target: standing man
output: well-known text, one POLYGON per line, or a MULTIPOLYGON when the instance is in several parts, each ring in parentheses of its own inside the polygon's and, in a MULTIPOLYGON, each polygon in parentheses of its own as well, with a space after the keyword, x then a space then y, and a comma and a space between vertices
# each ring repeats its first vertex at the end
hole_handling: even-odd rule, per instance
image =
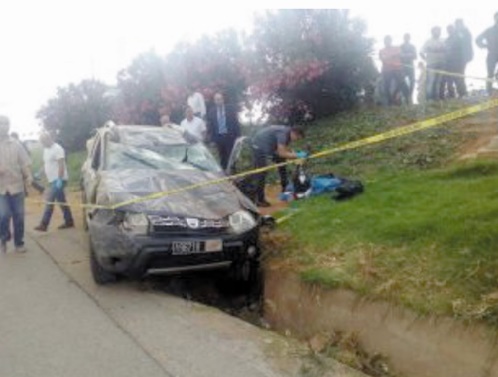
POLYGON ((234 105, 225 104, 224 98, 222 94, 218 92, 214 97, 214 105, 210 110, 208 114, 208 131, 210 140, 215 143, 217 148, 220 159, 220 163, 223 169, 226 170, 231 152, 235 141, 240 135, 240 126, 238 118, 237 109, 234 105))
POLYGON ((388 101, 388 105, 395 105, 394 94, 397 93, 400 89, 408 104, 411 103, 408 86, 404 80, 404 72, 401 57, 401 49, 392 45, 392 40, 391 36, 385 36, 384 43, 385 47, 380 51, 379 56, 382 63, 382 74, 384 85, 384 90, 388 101), (393 83, 394 85, 394 91, 393 88, 393 83))
POLYGON ((64 218, 64 224, 60 225, 58 229, 65 229, 74 227, 74 221, 69 207, 67 204, 64 190, 68 180, 68 174, 65 159, 65 151, 60 145, 54 142, 51 136, 47 133, 43 133, 39 139, 44 148, 43 159, 45 172, 49 185, 48 195, 46 199, 48 203, 45 207, 44 213, 40 224, 34 229, 43 232, 47 231, 53 212, 54 206, 53 202, 59 202, 64 218))
POLYGON ((468 63, 472 61, 474 56, 473 47, 473 42, 472 35, 468 28, 464 24, 463 19, 457 19, 455 22, 455 29, 458 36, 461 44, 462 58, 462 63, 457 72, 463 76, 457 78, 457 90, 460 97, 463 97, 467 95, 467 90, 465 78, 466 67, 468 63))
POLYGON ((489 95, 492 95, 493 82, 492 80, 494 79, 496 66, 498 62, 498 12, 496 12, 494 17, 495 24, 491 27, 487 29, 481 34, 476 38, 476 44, 481 48, 485 48, 488 50, 487 61, 487 72, 488 76, 487 89, 489 95))
POLYGON ((415 69, 414 62, 417 57, 417 51, 415 46, 411 42, 411 36, 407 32, 404 36, 404 43, 400 46, 401 52, 401 58, 403 66, 404 76, 404 80, 408 78, 408 84, 410 99, 412 99, 415 86, 415 69))
POLYGON ((204 121, 200 118, 194 115, 193 109, 189 106, 187 106, 185 113, 186 118, 181 122, 180 128, 195 140, 192 141, 200 142, 204 142, 206 138, 206 126, 204 121))
POLYGON ((204 97, 201 93, 195 90, 193 86, 189 86, 189 94, 187 100, 187 105, 192 108, 194 115, 195 116, 200 118, 204 120, 206 119, 206 107, 204 97))
POLYGON ((426 62, 427 81, 426 88, 427 91, 426 96, 426 100, 437 100, 441 99, 441 91, 442 75, 440 71, 442 71, 444 67, 446 55, 445 44, 441 39, 441 27, 433 27, 431 30, 431 38, 424 45, 420 55, 426 62))
MULTIPOLYGON (((272 161, 275 163, 282 163, 289 159, 306 158, 308 153, 302 151, 298 152, 294 151, 289 148, 290 143, 305 138, 304 132, 301 128, 276 125, 264 127, 255 134, 252 140, 252 144, 254 163, 254 168, 259 168, 266 167, 272 161)), ((256 204, 260 207, 268 207, 270 206, 265 197, 265 185, 267 172, 263 172, 255 175, 256 185, 256 204)), ((285 191, 288 183, 287 170, 284 165, 278 168, 283 193, 285 191)))
POLYGON ((31 154, 31 153, 24 143, 24 142, 21 141, 18 133, 16 132, 12 132, 10 135, 12 139, 13 139, 19 143, 24 149, 28 155, 29 157, 31 154))
POLYGON ((30 166, 31 162, 26 152, 20 144, 9 136, 10 121, 6 116, 0 115, 0 252, 5 253, 7 250, 7 244, 12 237, 10 230, 10 220, 13 219, 14 241, 15 250, 21 253, 26 251, 24 244, 24 209, 25 189, 32 181, 30 166))
POLYGON ((441 98, 445 98, 447 96, 450 98, 455 98, 456 92, 460 93, 458 90, 458 77, 456 76, 459 72, 464 64, 463 51, 463 44, 453 25, 448 25, 447 30, 448 37, 445 41, 446 56, 445 61, 444 70, 450 74, 443 74, 441 89, 441 98))

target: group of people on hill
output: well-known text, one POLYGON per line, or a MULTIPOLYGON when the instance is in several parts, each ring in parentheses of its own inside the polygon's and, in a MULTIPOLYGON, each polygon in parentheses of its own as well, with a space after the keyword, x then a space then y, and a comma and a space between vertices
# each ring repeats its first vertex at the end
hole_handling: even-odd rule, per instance
POLYGON ((162 126, 172 128, 184 132, 195 141, 204 142, 210 141, 215 144, 220 158, 220 163, 223 169, 227 168, 229 158, 235 141, 240 135, 240 126, 238 118, 238 111, 237 107, 231 104, 225 103, 225 99, 223 94, 219 92, 214 95, 213 105, 207 108, 203 95, 191 87, 185 108, 185 117, 178 125, 171 122, 170 116, 166 109, 162 113, 160 121, 162 126))
MULTIPOLYGON (((426 63, 419 62, 420 73, 418 83, 418 102, 424 102, 428 100, 441 100, 447 98, 464 97, 468 94, 465 79, 466 66, 472 61, 474 56, 472 35, 462 19, 457 19, 454 24, 448 25, 446 29, 446 38, 442 39, 442 31, 440 27, 436 26, 431 29, 431 38, 425 42, 420 52, 420 56, 426 63)), ((382 102, 387 105, 399 104, 402 98, 408 104, 412 103, 415 84, 415 62, 418 56, 416 47, 411 43, 411 36, 407 32, 404 36, 404 43, 399 46, 394 46, 391 36, 385 36, 384 41, 384 48, 380 50, 379 56, 382 63, 381 80, 382 102)), ((488 49, 487 64, 487 91, 491 96, 496 66, 498 62, 498 11, 494 16, 494 25, 487 29, 476 38, 477 47, 488 49)))

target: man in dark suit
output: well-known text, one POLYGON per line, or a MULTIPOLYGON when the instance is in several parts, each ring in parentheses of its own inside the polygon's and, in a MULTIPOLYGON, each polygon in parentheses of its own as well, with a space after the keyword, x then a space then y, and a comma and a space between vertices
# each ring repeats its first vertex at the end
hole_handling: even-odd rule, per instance
POLYGON ((235 141, 240 135, 240 128, 236 106, 225 104, 223 95, 220 93, 216 93, 214 97, 214 106, 209 111, 207 117, 209 139, 216 144, 220 158, 220 163, 223 169, 226 169, 228 164, 229 158, 235 141))

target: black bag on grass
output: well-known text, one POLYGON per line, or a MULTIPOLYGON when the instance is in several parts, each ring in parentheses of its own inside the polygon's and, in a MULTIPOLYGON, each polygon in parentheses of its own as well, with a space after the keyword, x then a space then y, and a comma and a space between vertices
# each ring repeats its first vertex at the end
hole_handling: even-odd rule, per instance
POLYGON ((359 194, 364 192, 364 187, 361 181, 355 180, 349 180, 344 178, 340 178, 342 183, 336 188, 334 193, 332 196, 333 199, 339 201, 349 199, 359 194))

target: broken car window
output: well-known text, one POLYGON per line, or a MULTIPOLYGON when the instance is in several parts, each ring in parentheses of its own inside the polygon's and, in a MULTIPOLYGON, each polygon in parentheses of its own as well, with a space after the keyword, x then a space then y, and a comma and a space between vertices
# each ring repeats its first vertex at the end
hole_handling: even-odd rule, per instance
POLYGON ((139 169, 170 170, 199 170, 217 172, 222 170, 211 154, 203 144, 157 145, 148 145, 141 147, 140 146, 109 142, 107 146, 107 162, 106 170, 139 169))

